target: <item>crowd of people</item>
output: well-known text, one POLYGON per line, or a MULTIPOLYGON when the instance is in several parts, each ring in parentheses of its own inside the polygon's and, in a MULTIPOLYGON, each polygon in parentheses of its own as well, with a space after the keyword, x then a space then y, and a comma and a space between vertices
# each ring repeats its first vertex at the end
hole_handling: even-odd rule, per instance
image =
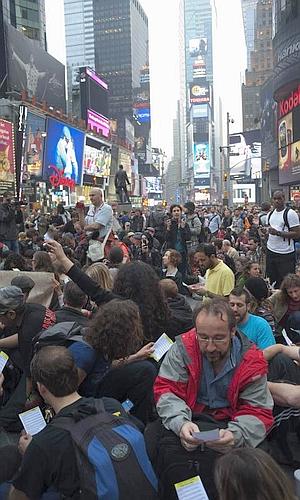
POLYGON ((49 214, 24 211, 11 193, 5 193, 0 209, 0 438, 0 497, 13 500, 70 498, 75 499, 176 499, 187 481, 199 475, 210 500, 292 500, 297 496, 289 476, 298 467, 290 437, 299 441, 300 391, 300 273, 297 266, 300 237, 299 213, 288 205, 282 192, 276 191, 270 203, 249 207, 197 207, 191 202, 146 210, 134 209, 120 213, 105 202, 99 187, 90 190, 90 206, 86 209, 82 202, 68 209, 61 203, 49 214), (40 408, 46 425, 32 436, 26 429, 18 415, 36 415, 35 408, 40 408), (158 356, 162 338, 169 346, 158 356))

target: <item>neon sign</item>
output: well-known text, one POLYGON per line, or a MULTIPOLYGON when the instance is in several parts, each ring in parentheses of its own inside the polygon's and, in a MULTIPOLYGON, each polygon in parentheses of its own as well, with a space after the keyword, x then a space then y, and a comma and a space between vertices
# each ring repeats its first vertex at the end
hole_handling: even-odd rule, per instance
POLYGON ((59 170, 56 166, 50 164, 49 168, 50 168, 56 173, 52 174, 49 178, 49 181, 52 186, 56 188, 60 186, 69 187, 67 188, 74 189, 75 187, 75 181, 66 177, 63 176, 63 171, 59 170))
POLYGON ((300 85, 299 85, 297 90, 292 92, 291 92, 290 96, 286 99, 281 100, 279 103, 279 118, 283 117, 284 116, 300 105, 300 85))

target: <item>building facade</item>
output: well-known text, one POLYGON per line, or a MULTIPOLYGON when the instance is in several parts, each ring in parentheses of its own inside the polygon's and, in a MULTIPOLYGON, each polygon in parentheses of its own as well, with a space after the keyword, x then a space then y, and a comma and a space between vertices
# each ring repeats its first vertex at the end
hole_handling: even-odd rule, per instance
MULTIPOLYGON (((243 108, 243 130, 247 131, 260 128, 261 112, 261 108, 260 97, 261 87, 268 79, 272 74, 273 63, 272 50, 272 0, 257 0, 256 7, 250 2, 245 3, 243 14, 245 18, 249 18, 254 14, 254 49, 250 53, 250 66, 248 66, 245 77, 245 83, 242 88, 243 108)), ((246 31, 247 25, 244 26, 246 31)))
MULTIPOLYGON (((293 200, 299 203, 300 197, 300 0, 292 0, 285 2, 273 0, 273 37, 274 67, 272 79, 273 95, 277 113, 273 117, 275 124, 277 146, 274 152, 276 159, 274 173, 270 171, 277 183, 286 190, 286 194, 293 200)), ((271 181, 271 190, 274 185, 271 181)))
POLYGON ((250 68, 251 66, 251 54, 254 50, 255 30, 255 18, 256 8, 258 0, 241 0, 242 7, 243 21, 247 51, 247 67, 250 68))
POLYGON ((65 26, 66 52, 68 89, 68 110, 75 116, 80 116, 79 109, 80 105, 79 84, 79 68, 86 66, 95 69, 94 29, 93 12, 93 0, 64 0, 65 26))
POLYGON ((43 49, 47 50, 46 33, 45 8, 45 0, 40 0, 37 2, 21 0, 2 0, 0 3, 0 11, 2 7, 4 20, 20 31, 26 36, 31 39, 38 41, 43 49))
MULTIPOLYGON (((138 0, 94 0, 93 4, 94 16, 95 62, 95 69, 108 83, 110 89, 109 104, 109 114, 111 118, 117 121, 118 135, 125 139, 125 118, 132 120, 133 116, 134 103, 140 90, 139 100, 142 107, 138 109, 150 110, 150 96, 147 88, 149 83, 148 29, 148 19, 138 0)), ((142 118, 143 123, 150 123, 150 113, 145 112, 142 118)))

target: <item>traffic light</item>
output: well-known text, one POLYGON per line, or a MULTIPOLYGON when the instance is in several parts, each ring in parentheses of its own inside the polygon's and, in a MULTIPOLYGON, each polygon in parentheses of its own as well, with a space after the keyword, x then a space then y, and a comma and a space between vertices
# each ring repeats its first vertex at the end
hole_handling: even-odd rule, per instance
POLYGON ((227 182, 228 178, 228 174, 226 173, 224 173, 224 182, 227 182))

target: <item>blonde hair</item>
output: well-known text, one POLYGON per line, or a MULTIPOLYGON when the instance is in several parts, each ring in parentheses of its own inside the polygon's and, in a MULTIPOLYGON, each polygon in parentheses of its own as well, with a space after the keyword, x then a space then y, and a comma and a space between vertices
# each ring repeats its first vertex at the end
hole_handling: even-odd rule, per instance
POLYGON ((106 289, 111 290, 113 286, 113 282, 109 270, 105 264, 101 263, 94 263, 86 269, 85 273, 99 285, 103 288, 106 289))

